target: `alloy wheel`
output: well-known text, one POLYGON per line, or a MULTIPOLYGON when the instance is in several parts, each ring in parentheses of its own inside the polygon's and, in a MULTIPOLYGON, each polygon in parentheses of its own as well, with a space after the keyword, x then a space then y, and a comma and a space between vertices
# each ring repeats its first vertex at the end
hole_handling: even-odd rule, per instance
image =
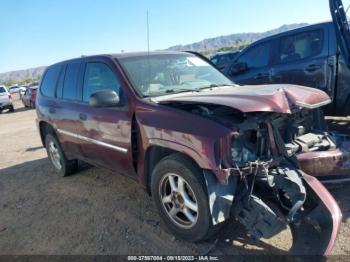
POLYGON ((162 204, 164 209, 172 222, 181 227, 186 229, 191 228, 197 223, 198 217, 198 203, 194 192, 188 182, 184 178, 179 175, 171 173, 168 173, 163 177, 159 186, 159 191, 162 204))
POLYGON ((49 146, 49 154, 52 161, 52 162, 57 170, 60 170, 62 168, 61 159, 61 158, 58 147, 57 146, 53 141, 50 141, 49 146))

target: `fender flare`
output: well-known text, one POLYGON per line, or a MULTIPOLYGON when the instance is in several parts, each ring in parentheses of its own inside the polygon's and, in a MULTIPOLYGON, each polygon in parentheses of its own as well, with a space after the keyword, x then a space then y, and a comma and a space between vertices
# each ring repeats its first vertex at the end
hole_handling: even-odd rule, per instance
POLYGON ((200 154, 196 151, 194 149, 182 144, 171 141, 166 140, 157 138, 150 138, 147 147, 148 148, 152 146, 158 146, 169 149, 174 150, 183 154, 189 157, 195 161, 200 168, 207 169, 209 168, 205 163, 202 158, 200 154))

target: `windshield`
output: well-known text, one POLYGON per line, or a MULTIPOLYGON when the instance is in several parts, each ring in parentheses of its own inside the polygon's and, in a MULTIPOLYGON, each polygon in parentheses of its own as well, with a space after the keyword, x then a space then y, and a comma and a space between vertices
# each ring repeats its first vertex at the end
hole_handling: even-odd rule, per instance
POLYGON ((161 54, 145 56, 129 57, 118 59, 126 72, 135 89, 145 97, 152 97, 175 93, 190 91, 197 91, 205 88, 209 88, 217 86, 232 85, 234 83, 205 61, 192 54, 187 54, 161 54))

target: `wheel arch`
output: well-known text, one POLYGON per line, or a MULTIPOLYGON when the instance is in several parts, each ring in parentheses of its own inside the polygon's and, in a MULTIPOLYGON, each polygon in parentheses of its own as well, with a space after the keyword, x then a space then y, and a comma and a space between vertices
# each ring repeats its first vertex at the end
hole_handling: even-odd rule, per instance
POLYGON ((49 132, 55 135, 56 137, 56 134, 53 127, 52 126, 52 125, 45 121, 40 121, 39 124, 39 128, 40 136, 42 143, 42 144, 45 148, 46 144, 45 146, 45 135, 49 132))
POLYGON ((200 166, 197 162, 197 161, 187 154, 181 151, 176 150, 171 148, 158 145, 152 145, 147 148, 147 149, 145 153, 144 164, 144 175, 143 173, 144 180, 143 182, 146 188, 148 194, 151 195, 150 185, 151 183, 151 179, 152 173, 155 167, 161 160, 170 155, 175 154, 176 154, 180 155, 185 158, 193 164, 199 170, 203 170, 200 166))

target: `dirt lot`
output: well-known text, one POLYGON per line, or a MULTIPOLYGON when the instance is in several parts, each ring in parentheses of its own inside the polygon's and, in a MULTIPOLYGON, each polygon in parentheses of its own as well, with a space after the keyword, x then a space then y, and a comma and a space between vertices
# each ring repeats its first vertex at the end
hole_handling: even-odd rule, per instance
MULTIPOLYGON (((280 254, 290 246, 289 232, 285 232, 270 241, 254 241, 247 238, 243 229, 233 223, 227 225, 216 244, 210 243, 193 244, 176 240, 165 228, 159 218, 150 198, 136 182, 102 169, 83 165, 77 174, 66 178, 60 178, 55 175, 43 149, 35 125, 35 110, 25 110, 19 101, 16 101, 16 113, 5 113, 0 116, 0 254, 160 254, 192 254, 196 255, 209 253, 214 255, 225 254, 280 254)), ((350 184, 331 188, 331 190, 341 207, 344 217, 343 223, 334 254, 350 254, 350 184)))

